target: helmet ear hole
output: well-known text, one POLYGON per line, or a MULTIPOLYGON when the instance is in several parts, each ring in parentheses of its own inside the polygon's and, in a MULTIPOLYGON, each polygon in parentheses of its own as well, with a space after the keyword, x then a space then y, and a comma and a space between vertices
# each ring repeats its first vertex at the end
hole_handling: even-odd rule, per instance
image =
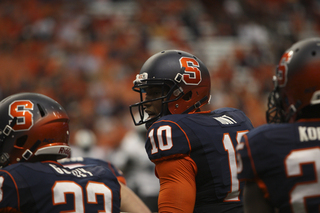
POLYGON ((44 117, 46 113, 45 112, 43 108, 40 104, 37 104, 37 106, 39 110, 41 117, 44 117))
POLYGON ((185 94, 182 98, 183 100, 188 101, 191 99, 192 95, 192 91, 189 91, 189 92, 185 94))
POLYGON ((15 146, 23 148, 23 147, 26 142, 28 138, 28 135, 26 135, 19 137, 16 141, 15 146))

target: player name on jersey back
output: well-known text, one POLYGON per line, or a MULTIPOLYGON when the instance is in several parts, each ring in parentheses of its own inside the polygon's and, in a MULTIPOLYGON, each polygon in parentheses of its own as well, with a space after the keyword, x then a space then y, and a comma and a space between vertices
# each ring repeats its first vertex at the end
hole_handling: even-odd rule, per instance
POLYGON ((320 127, 314 127, 300 126, 298 127, 299 133, 300 142, 306 142, 311 141, 320 140, 320 127))
POLYGON ((58 167, 59 166, 53 164, 49 164, 49 166, 51 166, 57 173, 62 174, 69 174, 67 175, 71 174, 77 177, 85 177, 92 176, 94 175, 90 172, 81 167, 70 170, 64 168, 58 167))

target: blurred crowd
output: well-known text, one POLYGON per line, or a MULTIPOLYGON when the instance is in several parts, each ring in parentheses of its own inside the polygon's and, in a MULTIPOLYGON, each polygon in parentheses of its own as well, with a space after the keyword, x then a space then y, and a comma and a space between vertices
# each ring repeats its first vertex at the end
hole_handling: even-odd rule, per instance
POLYGON ((67 110, 71 119, 71 142, 77 130, 88 129, 97 135, 97 144, 112 149, 117 147, 126 133, 133 128, 128 106, 138 100, 138 96, 131 91, 132 82, 143 63, 149 56, 164 49, 178 49, 188 51, 195 54, 206 63, 210 71, 212 80, 212 92, 211 109, 226 106, 239 108, 245 111, 256 127, 265 123, 266 96, 273 86, 271 80, 278 59, 285 49, 294 42, 304 37, 319 36, 320 28, 320 2, 316 0, 215 0, 198 0, 64 0, 0 0, 0 97, 3 98, 17 92, 27 91, 43 93, 59 101, 67 110))
POLYGON ((98 146, 102 154, 98 156, 97 151, 93 155, 103 158, 104 153, 118 149, 127 134, 131 133, 134 128, 128 106, 138 101, 139 97, 131 90, 132 82, 146 59, 153 54, 164 49, 179 49, 195 54, 208 66, 212 80, 212 98, 207 110, 226 106, 238 108, 244 111, 252 121, 255 127, 265 123, 266 97, 273 87, 271 80, 276 67, 276 63, 285 50, 294 42, 305 37, 320 36, 320 0, 314 0, 150 0, 0 0, 0 99, 18 92, 39 92, 55 99, 67 110, 71 120, 71 144, 81 143, 78 135, 94 134, 94 145, 98 146))

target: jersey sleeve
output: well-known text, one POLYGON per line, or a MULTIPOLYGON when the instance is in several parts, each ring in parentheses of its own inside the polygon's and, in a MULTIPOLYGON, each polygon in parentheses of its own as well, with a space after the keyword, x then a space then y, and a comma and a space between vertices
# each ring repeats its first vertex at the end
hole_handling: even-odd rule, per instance
POLYGON ((190 141, 186 131, 176 122, 168 120, 163 120, 154 123, 149 129, 148 132, 148 136, 145 147, 147 153, 150 160, 154 162, 158 160, 168 159, 176 157, 180 157, 185 156, 190 154, 191 148, 190 141))
POLYGON ((98 159, 89 158, 85 158, 85 161, 90 160, 94 162, 93 164, 96 165, 100 165, 105 167, 111 170, 113 174, 117 177, 118 181, 125 185, 126 185, 126 180, 124 176, 122 171, 119 169, 113 164, 111 162, 98 159))
POLYGON ((193 160, 188 157, 177 159, 173 159, 156 163, 156 172, 158 177, 160 181, 160 190, 158 204, 159 208, 159 212, 182 212, 184 213, 193 212, 196 198, 196 186, 195 177, 197 173, 197 168, 193 160))
POLYGON ((115 176, 117 177, 118 181, 125 185, 126 185, 126 180, 124 176, 122 171, 119 169, 113 164, 109 162, 108 164, 108 168, 112 171, 115 176))
POLYGON ((19 193, 16 182, 15 181, 11 174, 8 171, 0 170, 0 192, 1 196, 0 203, 0 209, 6 207, 12 207, 16 209, 20 209, 19 193))

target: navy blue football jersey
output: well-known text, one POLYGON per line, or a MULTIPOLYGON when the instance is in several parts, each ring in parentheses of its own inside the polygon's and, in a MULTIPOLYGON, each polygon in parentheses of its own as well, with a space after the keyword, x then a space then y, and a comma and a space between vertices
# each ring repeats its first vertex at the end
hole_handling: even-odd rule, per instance
POLYGON ((243 137, 241 143, 237 146, 238 168, 238 178, 241 180, 252 180, 257 181, 259 186, 264 193, 264 196, 269 199, 271 205, 279 209, 280 212, 305 212, 303 213, 319 212, 320 200, 320 122, 308 122, 304 121, 290 124, 272 124, 264 125, 253 130, 243 137))
POLYGON ((196 196, 195 211, 204 212, 203 210, 211 209, 213 211, 218 209, 221 203, 228 203, 232 202, 240 206, 242 205, 240 192, 242 187, 237 178, 237 171, 235 147, 240 141, 241 136, 253 128, 251 122, 243 112, 237 109, 229 108, 222 108, 209 112, 205 112, 190 114, 184 114, 168 115, 161 118, 152 125, 148 130, 148 137, 145 147, 150 160, 154 162, 178 157, 188 156, 195 162, 198 171, 196 177, 196 196))
POLYGON ((79 168, 71 169, 63 167, 62 165, 52 161, 27 163, 18 163, 6 167, 0 171, 0 209, 6 207, 13 207, 24 213, 72 212, 85 213, 109 212, 116 213, 120 213, 120 186, 117 179, 109 169, 101 166, 87 166, 79 168))
POLYGON ((118 169, 115 165, 108 161, 106 161, 99 159, 87 157, 73 157, 69 158, 65 158, 57 161, 66 167, 70 168, 83 167, 81 166, 92 165, 100 165, 110 169, 118 179, 118 180, 124 184, 126 184, 126 181, 121 170, 118 169))

